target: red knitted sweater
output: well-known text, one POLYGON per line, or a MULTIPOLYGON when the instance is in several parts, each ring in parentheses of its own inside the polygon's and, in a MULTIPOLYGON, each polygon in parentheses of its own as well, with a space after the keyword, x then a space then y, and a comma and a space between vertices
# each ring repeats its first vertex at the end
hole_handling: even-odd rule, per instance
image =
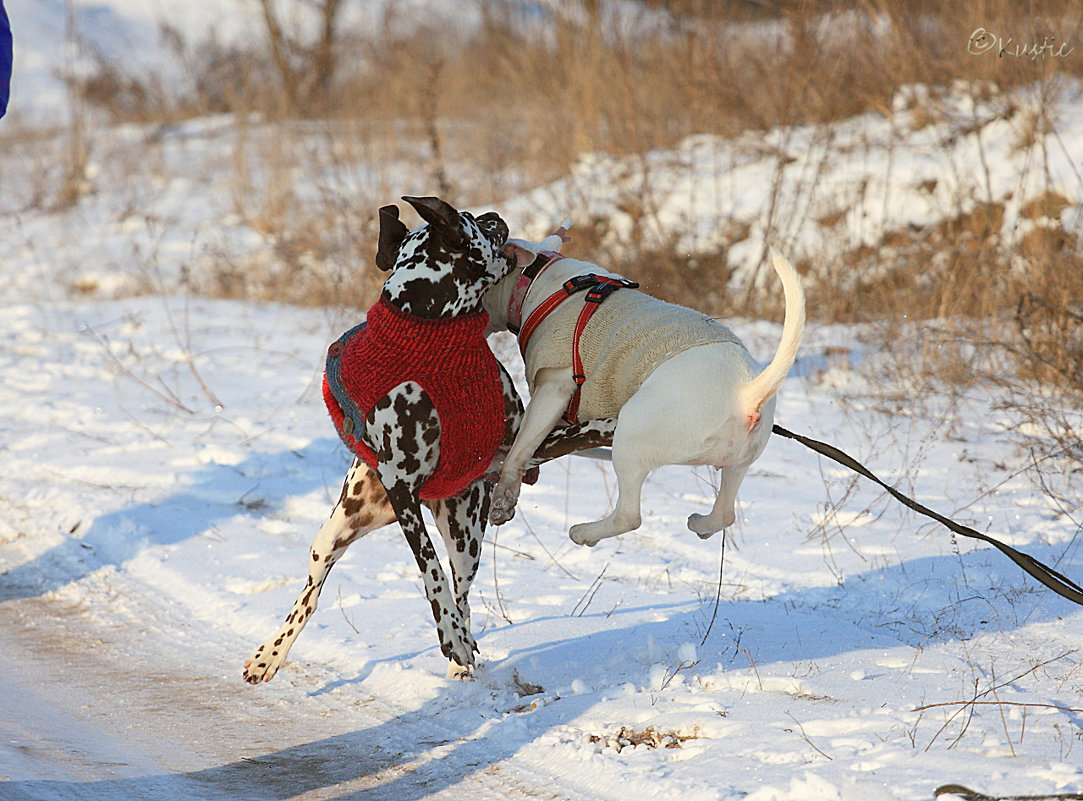
POLYGON ((436 472, 422 487, 418 496, 427 500, 455 497, 486 472, 502 440, 505 428, 505 408, 497 362, 484 337, 489 315, 483 312, 443 319, 426 319, 402 312, 382 298, 367 313, 366 322, 350 330, 329 347, 323 387, 325 402, 344 444, 373 468, 377 465, 375 453, 354 435, 360 432, 366 415, 380 398, 403 381, 415 381, 425 390, 438 412, 441 429, 440 454, 436 472))

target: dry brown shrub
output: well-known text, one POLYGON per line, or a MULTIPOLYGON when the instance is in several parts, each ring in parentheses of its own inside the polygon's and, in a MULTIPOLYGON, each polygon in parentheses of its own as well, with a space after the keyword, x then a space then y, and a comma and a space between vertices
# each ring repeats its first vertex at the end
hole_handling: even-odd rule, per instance
MULTIPOLYGON (((946 85, 963 80, 977 91, 1000 92, 1061 74, 1083 75, 1083 58, 1018 58, 968 53, 967 44, 977 27, 1017 42, 1040 42, 1052 34, 1083 49, 1083 14, 1073 0, 1040 3, 986 0, 960 5, 922 0, 878 0, 717 3, 707 0, 655 0, 647 5, 672 12, 667 21, 649 26, 641 19, 607 17, 605 4, 592 1, 560 5, 542 24, 512 4, 486 4, 482 25, 470 33, 401 25, 390 15, 379 31, 337 31, 334 78, 307 81, 302 60, 289 73, 326 93, 306 105, 323 119, 334 157, 311 158, 299 149, 262 147, 237 153, 238 211, 278 240, 277 255, 307 277, 301 282, 287 270, 246 274, 237 264, 224 265, 218 292, 269 294, 285 288, 312 287, 310 302, 323 302, 353 260, 367 260, 375 207, 406 193, 440 193, 459 205, 498 200, 562 175, 584 151, 639 155, 697 133, 735 134, 789 124, 823 123, 870 110, 888 113, 897 90, 906 84, 946 85), (411 156, 427 186, 366 185, 349 198, 339 188, 326 190, 315 205, 293 190, 296 182, 329 169, 349 172, 356 161, 386 158, 392 145, 411 156), (262 177, 251 177, 248 160, 263 163, 262 177), (316 278, 323 264, 329 279, 316 278)), ((810 313, 819 320, 842 321, 904 314, 912 318, 981 317, 1013 312, 1025 291, 1046 299, 1075 288, 1046 286, 1057 265, 1079 265, 1079 241, 1056 225, 1037 224, 1011 253, 996 238, 1004 207, 988 203, 959 209, 944 222, 923 230, 890 231, 876 247, 852 247, 832 266, 799 265, 831 280, 810 285, 810 313)), ((212 39, 191 45, 166 34, 189 79, 174 95, 150 74, 138 81, 109 63, 83 87, 86 99, 118 116, 151 117, 222 110, 272 121, 292 112, 267 46, 257 41, 230 46, 212 39)), ((728 298, 725 249, 693 258, 654 238, 619 242, 623 260, 658 294, 717 313, 770 311, 776 299, 728 298)), ((579 220, 571 251, 596 260, 607 219, 579 220)), ((1022 210, 1027 221, 1053 220, 1069 200, 1049 194, 1022 210)), ((1017 148, 1031 148, 1050 123, 1044 104, 1021 133, 1017 148)), ((619 212, 649 225, 652 213, 648 198, 619 212)), ((924 110, 935 123, 937 110, 924 110)))

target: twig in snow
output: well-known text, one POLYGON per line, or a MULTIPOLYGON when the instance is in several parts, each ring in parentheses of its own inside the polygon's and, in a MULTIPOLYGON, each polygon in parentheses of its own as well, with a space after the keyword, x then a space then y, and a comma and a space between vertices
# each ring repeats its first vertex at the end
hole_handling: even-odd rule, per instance
MULTIPOLYGON (((192 353, 190 320, 189 319, 189 292, 186 285, 184 297, 184 340, 182 348, 187 366, 206 396, 217 410, 224 409, 224 404, 210 389, 196 367, 192 353)), ((180 344, 180 338, 171 312, 164 302, 170 327, 176 341, 180 344)))
POLYGON ((360 635, 361 633, 359 630, 347 616, 343 604, 341 592, 341 585, 339 585, 337 598, 338 602, 338 607, 344 619, 350 627, 356 634, 360 635))
POLYGON ((997 700, 991 701, 960 700, 956 701, 942 702, 916 707, 913 711, 918 712, 936 708, 959 706, 965 705, 970 706, 1005 706, 1027 708, 1045 708, 1074 713, 1083 713, 1083 708, 1076 708, 1053 704, 1037 702, 1024 702, 1002 701, 997 700))
MULTIPOLYGON (((1004 712, 1003 704, 1001 702, 994 686, 992 693, 996 703, 1011 755, 1015 758, 1016 754, 1010 735, 1006 718, 1004 712)), ((994 682, 996 681, 995 670, 992 675, 994 682)))
POLYGON ((580 579, 572 573, 558 561, 557 557, 549 550, 530 524, 525 514, 520 509, 518 513, 521 521, 523 525, 549 557, 550 561, 542 570, 548 570, 549 563, 555 565, 569 577, 577 581, 580 579))
POLYGON ((589 607, 594 597, 601 585, 602 580, 610 564, 607 562, 599 574, 592 583, 588 589, 573 608, 571 615, 581 617, 589 607))
POLYGON ((805 732, 802 725, 791 713, 787 712, 787 716, 791 718, 797 726, 799 731, 800 735, 810 747, 830 761, 834 759, 818 747, 811 741, 805 732))
POLYGON ((724 529, 722 533, 720 563, 718 584, 715 598, 713 612, 706 631, 701 641, 700 646, 704 645, 713 627, 718 612, 723 576, 726 539, 726 530, 724 529))
POLYGON ((499 613, 503 620, 511 626, 513 622, 504 604, 499 585, 497 566, 497 543, 496 539, 498 530, 494 527, 492 540, 493 550, 493 577, 494 587, 499 613))
POLYGON ((659 690, 665 690, 668 686, 681 670, 689 670, 700 664, 700 659, 688 662, 682 662, 670 673, 668 667, 667 669, 660 687, 659 690))
MULTIPOLYGON (((969 712, 968 718, 960 733, 948 748, 950 748, 957 744, 965 733, 973 716, 975 707, 979 705, 999 705, 1000 701, 986 702, 978 701, 983 697, 1003 687, 1008 686, 1043 667, 1060 660, 1074 652, 1067 651, 1059 655, 1039 663, 1012 678, 999 683, 982 692, 978 692, 975 681, 975 694, 969 701, 957 702, 963 706, 951 715, 934 735, 924 750, 928 752, 943 731, 963 712, 969 712)), ((946 704, 952 706, 957 704, 946 704)))
POLYGON ((195 411, 186 406, 173 391, 163 384, 163 391, 160 391, 136 375, 121 363, 109 346, 108 340, 99 335, 89 324, 83 323, 84 328, 107 355, 113 366, 118 372, 171 405, 193 416, 195 411))

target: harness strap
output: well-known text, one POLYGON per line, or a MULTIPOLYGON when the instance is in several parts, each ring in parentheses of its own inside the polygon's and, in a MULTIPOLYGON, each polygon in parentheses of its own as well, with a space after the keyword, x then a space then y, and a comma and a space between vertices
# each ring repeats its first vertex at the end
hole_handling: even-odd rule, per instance
POLYGON ((596 276, 588 274, 573 277, 564 283, 561 288, 555 291, 532 311, 518 333, 518 341, 521 354, 524 358, 529 341, 540 324, 560 305, 575 293, 593 286, 596 276))
POLYGON ((775 434, 792 439, 850 469, 879 485, 905 506, 940 523, 956 534, 986 542, 994 546, 1036 580, 1059 595, 1079 605, 1083 605, 1083 588, 1063 575, 1029 555, 974 529, 958 523, 922 505, 888 485, 852 457, 834 446, 794 433, 775 424, 772 429, 775 434))
POLYGON ((580 351, 580 339, 589 321, 605 299, 622 287, 633 288, 639 285, 626 279, 598 277, 595 285, 588 292, 585 298, 585 304, 577 318, 572 341, 572 357, 573 379, 577 386, 563 418, 571 424, 578 423, 578 411, 581 395, 581 388, 586 379, 580 351))
POLYGON ((581 389, 586 379, 579 348, 580 339, 589 321, 602 302, 618 289, 639 287, 638 283, 621 277, 601 276, 590 273, 569 278, 561 288, 550 295, 530 314, 518 334, 520 351, 524 358, 529 341, 542 321, 571 296, 581 291, 588 290, 585 304, 576 321, 572 341, 572 370, 576 388, 563 419, 572 424, 577 423, 581 389))

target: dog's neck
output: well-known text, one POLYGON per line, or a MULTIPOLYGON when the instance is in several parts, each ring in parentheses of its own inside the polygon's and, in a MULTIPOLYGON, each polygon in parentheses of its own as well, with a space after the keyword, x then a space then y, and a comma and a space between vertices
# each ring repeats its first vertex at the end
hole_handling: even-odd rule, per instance
POLYGON ((507 243, 517 246, 520 254, 518 258, 513 255, 507 256, 513 265, 508 273, 487 290, 482 300, 483 308, 489 313, 490 322, 486 335, 507 330, 509 319, 509 308, 524 272, 544 250, 559 254, 563 243, 559 235, 553 234, 538 243, 520 239, 509 239, 507 243))
POLYGON ((524 268, 517 266, 507 275, 501 279, 486 292, 482 300, 483 307, 489 314, 490 320, 486 335, 507 330, 509 304, 517 283, 522 274, 524 268))
POLYGON ((457 298, 443 304, 431 294, 396 291, 396 288, 385 285, 380 298, 401 313, 424 319, 442 319, 474 314, 483 310, 483 306, 477 298, 471 299, 457 298))
POLYGON ((381 296, 391 305, 403 313, 429 319, 445 318, 476 313, 482 310, 482 300, 487 287, 481 286, 476 279, 472 282, 462 280, 449 270, 434 271, 423 264, 398 269, 384 282, 381 296))

